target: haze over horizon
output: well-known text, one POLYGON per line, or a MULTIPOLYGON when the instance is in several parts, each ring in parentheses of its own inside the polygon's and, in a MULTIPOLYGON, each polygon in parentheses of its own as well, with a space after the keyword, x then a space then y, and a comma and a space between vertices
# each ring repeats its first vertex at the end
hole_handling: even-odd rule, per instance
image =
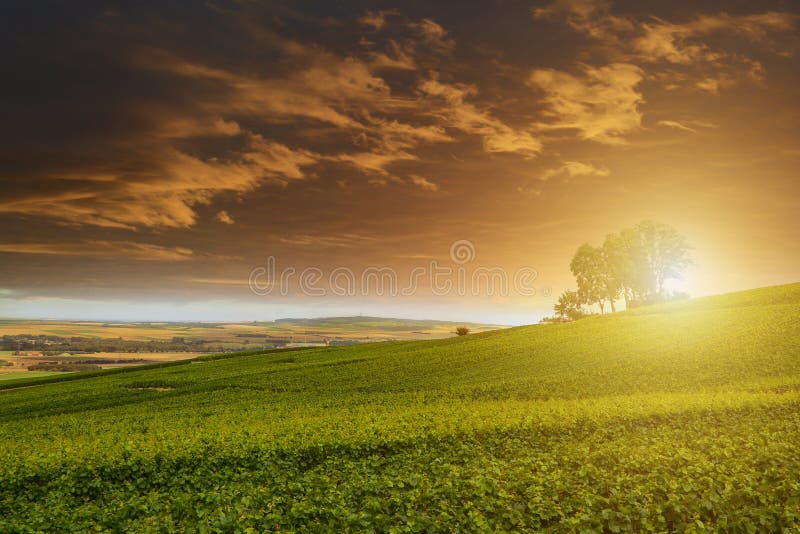
POLYGON ((68 5, 52 2, 10 6, 0 25, 8 60, 9 82, 3 85, 0 184, 0 316, 139 321, 233 321, 353 315, 525 324, 550 314, 557 294, 574 286, 568 263, 576 248, 648 218, 674 226, 694 247, 695 266, 671 287, 698 296, 800 281, 797 227, 800 151, 800 5, 792 2, 647 2, 588 0, 557 0, 550 2, 495 2, 481 6, 426 3, 215 1, 201 5, 95 2, 68 5), (438 293, 428 276, 418 277, 404 293, 418 268, 430 270, 432 263, 452 270, 454 286, 460 269, 500 268, 509 277, 530 268, 532 294, 489 295, 481 291, 438 293), (327 286, 338 268, 360 275, 370 269, 391 269, 400 283, 399 295, 337 294, 327 286), (259 295, 250 288, 253 270, 264 267, 274 257, 278 274, 294 268, 292 283, 259 295), (307 268, 319 269, 321 296, 297 286, 297 276, 307 268), (456 242, 470 248, 463 264, 453 253, 456 242))

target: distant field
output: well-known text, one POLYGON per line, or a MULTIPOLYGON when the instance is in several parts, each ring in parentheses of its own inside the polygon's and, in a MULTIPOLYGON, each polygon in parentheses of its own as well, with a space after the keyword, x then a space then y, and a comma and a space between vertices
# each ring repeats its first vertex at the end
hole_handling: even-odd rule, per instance
MULTIPOLYGON (((58 336, 67 346, 37 343, 22 350, 22 357, 15 356, 14 351, 4 350, 5 360, 12 362, 13 366, 0 366, 0 374, 21 372, 42 362, 109 359, 137 359, 143 362, 98 362, 105 368, 190 358, 207 353, 273 348, 277 346, 288 347, 356 342, 360 343, 389 340, 438 339, 453 336, 455 328, 463 323, 366 317, 341 317, 317 319, 285 319, 273 322, 233 323, 108 323, 77 321, 0 320, 0 336, 58 336), (71 342, 72 338, 97 339, 96 346, 89 347, 71 342)), ((501 328, 497 326, 466 323, 472 331, 479 332, 501 328)), ((10 340, 4 347, 18 346, 16 341, 10 340)))
POLYGON ((0 531, 145 531, 432 532, 436 531, 523 532, 798 532, 800 518, 800 283, 651 307, 564 324, 529 326, 432 341, 408 341, 204 357, 201 365, 171 361, 158 368, 113 370, 27 380, 7 385, 32 387, 0 390, 0 531))
POLYGON ((57 356, 32 357, 8 355, 1 359, 12 365, 0 365, 0 380, 5 379, 24 377, 34 377, 45 376, 59 373, 36 371, 29 371, 27 367, 45 362, 97 361, 99 366, 103 368, 113 368, 122 366, 141 365, 149 363, 180 360, 193 358, 203 355, 199 353, 189 353, 185 352, 177 353, 164 352, 152 353, 122 353, 101 352, 88 354, 75 354, 68 357, 57 356), (108 363, 108 360, 142 360, 135 362, 108 363))
POLYGON ((200 353, 182 352, 164 352, 146 353, 148 352, 134 353, 102 352, 87 354, 78 354, 74 356, 75 358, 86 359, 141 359, 153 362, 178 360, 194 358, 201 355, 200 353))
POLYGON ((65 337, 118 338, 145 341, 163 341, 178 337, 193 339, 209 339, 225 343, 241 343, 250 336, 294 337, 298 341, 311 338, 354 339, 434 339, 452 336, 456 326, 467 326, 475 332, 488 331, 499 326, 467 323, 456 323, 363 317, 346 317, 342 318, 283 320, 272 322, 233 323, 113 323, 21 320, 0 319, 0 335, 16 335, 20 334, 49 335, 65 337))

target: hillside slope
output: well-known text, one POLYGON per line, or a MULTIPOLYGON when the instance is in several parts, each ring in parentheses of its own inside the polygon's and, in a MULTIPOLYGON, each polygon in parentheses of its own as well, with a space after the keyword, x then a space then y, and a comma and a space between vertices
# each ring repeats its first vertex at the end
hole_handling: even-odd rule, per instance
POLYGON ((207 528, 226 531, 235 526, 289 530, 438 529, 571 530, 576 528, 654 530, 695 528, 776 529, 800 526, 800 326, 800 283, 650 307, 566 324, 529 326, 436 341, 402 342, 260 354, 85 378, 0 392, 0 530, 72 528, 207 528))

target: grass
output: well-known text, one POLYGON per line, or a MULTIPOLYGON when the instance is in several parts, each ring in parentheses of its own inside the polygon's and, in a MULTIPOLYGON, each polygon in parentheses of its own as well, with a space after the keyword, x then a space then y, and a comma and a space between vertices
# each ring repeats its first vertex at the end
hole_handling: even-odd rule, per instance
POLYGON ((710 529, 750 532, 800 529, 800 286, 795 284, 644 308, 567 324, 529 326, 447 339, 257 353, 10 383, 0 394, 0 530, 187 530, 381 531, 400 530, 698 531, 710 529))
POLYGON ((0 373, 0 382, 5 381, 16 381, 20 379, 35 379, 57 375, 64 375, 60 372, 34 371, 21 371, 19 372, 0 373))

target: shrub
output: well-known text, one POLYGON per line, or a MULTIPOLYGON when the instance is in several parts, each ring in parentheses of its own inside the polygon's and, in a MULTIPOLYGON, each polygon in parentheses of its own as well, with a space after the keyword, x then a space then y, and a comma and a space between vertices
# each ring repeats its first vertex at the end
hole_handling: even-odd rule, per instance
POLYGON ((41 362, 29 366, 28 371, 50 371, 65 372, 88 371, 102 369, 99 365, 94 364, 80 363, 56 362, 41 362))

